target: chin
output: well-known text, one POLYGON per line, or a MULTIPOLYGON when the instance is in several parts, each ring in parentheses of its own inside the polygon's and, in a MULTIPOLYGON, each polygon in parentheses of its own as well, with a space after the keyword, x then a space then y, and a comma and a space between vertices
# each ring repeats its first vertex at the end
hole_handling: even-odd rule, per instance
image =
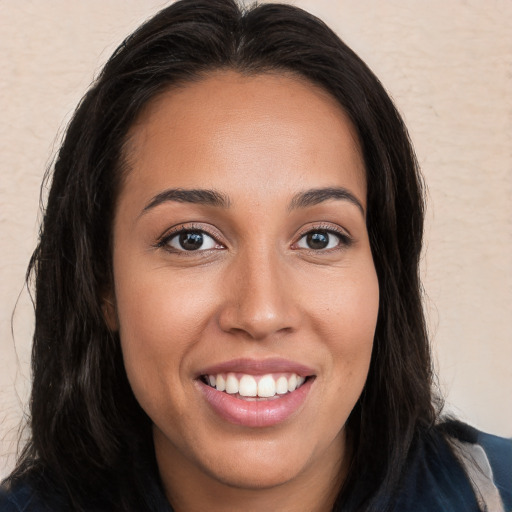
POLYGON ((276 442, 270 442, 263 444, 255 442, 241 454, 239 452, 225 459, 222 465, 218 464, 211 469, 216 478, 223 481, 231 486, 249 489, 258 489, 275 487, 295 479, 307 465, 310 458, 297 447, 289 447, 287 442, 284 447, 276 442))
POLYGON ((251 490, 258 490, 269 489, 283 485, 290 481, 296 479, 298 475, 297 468, 289 467, 272 467, 268 464, 255 465, 253 464, 250 468, 237 466, 227 467, 221 469, 217 467, 211 469, 210 476, 223 484, 233 488, 251 490))

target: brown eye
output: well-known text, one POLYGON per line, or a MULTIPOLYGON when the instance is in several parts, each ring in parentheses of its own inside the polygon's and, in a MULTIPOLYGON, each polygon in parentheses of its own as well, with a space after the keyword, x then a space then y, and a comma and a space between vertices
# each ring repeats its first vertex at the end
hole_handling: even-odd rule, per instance
POLYGON ((201 231, 184 230, 172 236, 165 244, 179 251, 191 251, 206 250, 216 248, 218 245, 212 237, 201 231))
POLYGON ((329 235, 326 233, 316 232, 318 233, 311 233, 306 236, 306 242, 309 248, 314 249, 323 249, 327 247, 329 243, 329 235))
POLYGON ((316 231, 311 231, 302 236, 297 245, 301 248, 313 250, 318 250, 329 249, 337 247, 341 242, 341 236, 331 232, 324 230, 314 230, 316 231))

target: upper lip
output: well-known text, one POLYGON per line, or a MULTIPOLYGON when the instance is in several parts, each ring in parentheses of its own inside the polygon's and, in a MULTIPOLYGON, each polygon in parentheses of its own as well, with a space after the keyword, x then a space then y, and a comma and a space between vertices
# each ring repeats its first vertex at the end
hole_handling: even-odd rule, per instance
POLYGON ((242 373, 254 375, 261 375, 273 373, 294 373, 303 377, 311 376, 315 373, 313 369, 300 363, 280 358, 259 359, 241 358, 227 361, 207 367, 199 372, 198 377, 202 375, 215 375, 221 373, 242 373))

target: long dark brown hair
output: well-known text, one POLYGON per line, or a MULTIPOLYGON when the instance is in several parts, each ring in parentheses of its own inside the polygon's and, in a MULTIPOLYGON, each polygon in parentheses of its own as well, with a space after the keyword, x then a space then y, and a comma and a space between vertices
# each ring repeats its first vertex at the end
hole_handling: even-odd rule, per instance
POLYGON ((375 75, 324 23, 302 10, 287 5, 263 4, 244 11, 234 0, 181 0, 161 11, 132 34, 119 46, 79 105, 71 121, 56 160, 38 244, 30 263, 26 279, 34 279, 36 320, 32 355, 31 438, 8 482, 12 486, 28 479, 42 496, 48 488, 73 510, 168 510, 160 485, 154 459, 149 419, 136 402, 125 375, 118 336, 106 327, 100 301, 110 284, 112 268, 111 231, 117 193, 123 176, 123 148, 129 128, 147 103, 162 91, 200 78, 211 71, 227 69, 250 75, 271 72, 289 72, 325 89, 339 102, 357 130, 366 168, 368 189, 367 225, 380 288, 380 307, 370 370, 364 391, 347 421, 354 452, 349 473, 334 509, 383 511, 391 506, 411 445, 436 422, 436 412, 432 392, 432 370, 422 306, 418 266, 422 240, 424 206, 421 179, 406 128, 391 100, 375 75))

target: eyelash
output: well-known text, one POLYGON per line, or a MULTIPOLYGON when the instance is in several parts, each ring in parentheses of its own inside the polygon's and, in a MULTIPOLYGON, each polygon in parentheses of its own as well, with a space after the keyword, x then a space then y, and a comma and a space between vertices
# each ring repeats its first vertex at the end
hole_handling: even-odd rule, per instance
MULTIPOLYGON (((217 241, 218 237, 202 227, 197 225, 191 225, 187 226, 183 225, 178 228, 172 230, 164 234, 156 243, 155 247, 163 249, 171 253, 185 256, 217 249, 200 249, 188 251, 184 249, 179 250, 170 246, 170 242, 181 234, 194 232, 206 235, 211 238, 221 247, 218 248, 224 248, 224 245, 217 241)), ((316 254, 342 250, 350 247, 353 243, 352 237, 345 232, 330 225, 319 225, 307 229, 300 233, 298 239, 293 245, 295 246, 305 237, 309 234, 316 233, 325 233, 336 236, 340 242, 334 247, 326 249, 313 249, 301 248, 316 254)))

